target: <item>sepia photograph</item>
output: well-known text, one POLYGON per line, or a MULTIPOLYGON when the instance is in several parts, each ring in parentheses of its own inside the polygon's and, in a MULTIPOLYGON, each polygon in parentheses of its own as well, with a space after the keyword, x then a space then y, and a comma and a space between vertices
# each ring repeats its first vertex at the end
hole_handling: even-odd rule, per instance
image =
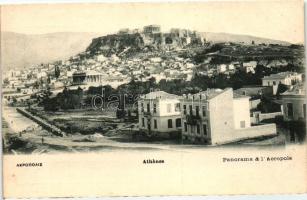
MULTIPOLYGON (((10 197, 93 196, 151 195, 240 194, 250 191, 255 194, 267 193, 263 185, 258 189, 235 190, 225 185, 222 190, 201 190, 201 185, 191 190, 181 188, 192 180, 172 179, 173 187, 178 183, 176 189, 162 189, 155 181, 152 190, 112 190, 118 182, 127 184, 118 173, 112 178, 92 188, 85 187, 87 173, 101 165, 100 174, 119 170, 119 160, 122 169, 132 170, 131 163, 141 166, 136 183, 142 185, 144 166, 166 167, 163 177, 170 171, 170 177, 176 177, 175 172, 196 176, 192 169, 180 171, 177 167, 186 164, 205 170, 208 162, 207 180, 215 179, 208 173, 217 174, 221 171, 227 172, 224 178, 230 177, 230 169, 222 170, 227 163, 250 166, 257 162, 266 167, 262 174, 270 174, 269 166, 279 174, 295 165, 291 188, 285 190, 276 183, 268 193, 285 192, 306 193, 306 69, 304 35, 304 1, 293 0, 289 1, 279 0, 275 1, 226 1, 154 3, 105 3, 1 5, 2 143, 4 158, 4 194, 10 197), (87 171, 81 175, 68 175, 61 179, 63 184, 78 180, 66 190, 54 191, 49 184, 67 170, 82 169, 87 171), (64 170, 54 177, 49 172, 53 162, 56 166, 54 170, 64 170), (81 181, 84 194, 71 188, 81 181), (33 184, 40 184, 42 190, 25 190, 33 184), (97 193, 99 185, 105 188, 97 193), (215 165, 224 165, 218 168, 214 171, 215 165), (33 181, 25 179, 33 175, 33 181), (76 168, 69 164, 77 162, 76 168), (87 167, 83 164, 94 162, 87 167), (18 189, 11 188, 16 183, 18 189), (280 164, 263 164, 267 162, 280 164)), ((273 183, 274 177, 267 177, 265 183, 273 183)), ((287 179, 292 176, 288 170, 283 179, 287 179)), ((235 182, 223 182, 229 185, 235 182)))

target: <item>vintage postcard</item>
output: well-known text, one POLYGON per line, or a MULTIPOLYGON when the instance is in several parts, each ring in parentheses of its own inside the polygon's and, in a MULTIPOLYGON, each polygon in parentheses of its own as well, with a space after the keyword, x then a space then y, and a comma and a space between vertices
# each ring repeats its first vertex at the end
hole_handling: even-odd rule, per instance
POLYGON ((1 70, 3 169, 3 189, 5 198, 135 196, 264 194, 299 194, 307 192, 306 137, 306 71, 304 36, 304 3, 299 0, 230 1, 135 3, 97 3, 1 5, 1 70))

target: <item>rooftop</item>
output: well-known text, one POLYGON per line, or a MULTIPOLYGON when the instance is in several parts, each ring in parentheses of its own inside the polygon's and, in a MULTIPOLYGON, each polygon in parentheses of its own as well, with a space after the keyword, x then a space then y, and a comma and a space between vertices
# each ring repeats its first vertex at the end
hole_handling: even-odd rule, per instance
POLYGON ((144 26, 144 28, 146 28, 150 27, 151 29, 151 27, 160 28, 160 25, 155 24, 151 24, 151 25, 144 26))
MULTIPOLYGON (((223 89, 218 89, 214 88, 216 89, 208 89, 205 91, 200 92, 192 95, 191 94, 185 95, 186 100, 187 99, 200 100, 208 100, 212 99, 221 94, 224 92, 229 91, 227 90, 232 90, 232 88, 226 88, 222 90, 223 89)), ((242 95, 237 93, 233 93, 233 98, 237 99, 238 98, 250 98, 250 96, 242 95)))
POLYGON ((208 100, 213 98, 217 96, 222 93, 228 89, 230 88, 223 89, 225 90, 219 89, 209 89, 209 87, 206 91, 202 91, 198 93, 194 94, 189 94, 185 95, 185 99, 198 100, 206 100, 206 99, 208 100))
POLYGON ((272 74, 269 76, 265 76, 262 78, 263 80, 278 79, 282 79, 293 76, 299 75, 298 73, 294 72, 281 72, 276 74, 272 74))
POLYGON ((104 75, 102 73, 92 70, 89 70, 85 71, 77 71, 73 72, 73 75, 77 76, 80 75, 87 75, 85 76, 94 75, 104 75))
POLYGON ((265 89, 268 87, 262 86, 247 86, 240 88, 234 91, 234 93, 245 95, 252 96, 259 95, 263 92, 261 91, 265 89))
POLYGON ((205 95, 206 97, 206 99, 211 99, 222 93, 224 90, 220 89, 211 89, 209 88, 205 91, 203 91, 197 94, 199 95, 197 96, 202 95, 202 96, 205 95))
POLYGON ((92 70, 88 70, 87 72, 86 70, 86 74, 87 76, 92 75, 102 75, 102 73, 92 70))
POLYGON ((182 97, 177 95, 172 94, 162 91, 153 91, 155 92, 151 92, 147 94, 141 96, 141 99, 179 99, 182 97))

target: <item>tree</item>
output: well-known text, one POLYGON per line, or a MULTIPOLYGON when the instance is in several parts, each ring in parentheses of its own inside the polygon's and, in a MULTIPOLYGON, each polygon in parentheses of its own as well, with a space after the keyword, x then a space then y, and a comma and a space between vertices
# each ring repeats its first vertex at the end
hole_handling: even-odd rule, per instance
POLYGON ((276 94, 278 96, 282 93, 283 93, 288 90, 288 86, 280 83, 279 85, 278 83, 278 88, 276 94))
POLYGON ((48 98, 50 97, 46 98, 43 102, 44 108, 44 110, 49 111, 57 111, 59 107, 58 103, 57 102, 57 98, 48 98))
POLYGON ((149 80, 149 84, 152 89, 155 85, 156 83, 156 78, 155 77, 151 77, 149 80))
POLYGON ((51 82, 51 80, 49 75, 48 74, 47 83, 50 84, 51 82))
POLYGON ((60 75, 60 70, 58 66, 55 66, 55 75, 56 79, 58 79, 60 75))
POLYGON ((126 111, 123 109, 117 109, 116 112, 116 117, 119 119, 121 119, 125 117, 126 115, 126 111))
POLYGON ((35 81, 34 85, 33 83, 33 88, 38 89, 39 88, 39 84, 38 81, 35 81))

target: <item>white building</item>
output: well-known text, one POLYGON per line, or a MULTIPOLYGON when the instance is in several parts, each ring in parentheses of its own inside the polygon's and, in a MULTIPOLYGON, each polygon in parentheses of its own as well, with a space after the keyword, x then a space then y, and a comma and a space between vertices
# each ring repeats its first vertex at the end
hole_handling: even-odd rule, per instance
POLYGON ((228 66, 228 70, 235 70, 235 65, 233 64, 229 64, 228 66))
POLYGON ((280 72, 282 73, 272 74, 269 76, 264 76, 264 78, 262 78, 262 85, 265 86, 271 86, 281 84, 287 85, 289 86, 302 81, 302 74, 294 72, 280 72))
POLYGON ((306 121, 306 101, 307 103, 306 96, 306 92, 304 84, 297 84, 290 89, 285 92, 281 94, 282 100, 282 106, 284 118, 285 121, 297 121, 299 120, 306 121))
POLYGON ((142 96, 141 97, 138 102, 139 123, 139 127, 140 131, 145 133, 149 136, 154 136, 164 138, 175 137, 179 137, 181 132, 181 124, 180 101, 180 96, 175 95, 171 94, 161 91, 155 91, 142 96))
POLYGON ((49 75, 47 73, 43 71, 43 72, 38 73, 37 75, 37 79, 45 78, 49 75))
POLYGON ((9 78, 18 77, 21 75, 21 71, 17 70, 10 70, 8 71, 6 76, 9 78))
POLYGON ((274 95, 277 93, 278 85, 281 84, 289 86, 302 82, 302 74, 294 72, 280 72, 282 73, 272 74, 269 76, 264 76, 262 79, 262 86, 272 86, 273 88, 273 93, 274 95))
POLYGON ((97 61, 101 62, 107 60, 107 59, 104 55, 100 54, 102 55, 98 55, 96 59, 97 59, 97 61))
POLYGON ((248 62, 243 62, 243 67, 246 68, 244 67, 249 67, 256 68, 257 64, 257 62, 255 61, 252 61, 248 62))
POLYGON ((226 64, 221 64, 217 66, 217 72, 220 73, 224 73, 227 69, 227 68, 226 64))
POLYGON ((182 139, 187 141, 211 144, 220 144, 232 142, 244 139, 276 134, 276 125, 274 124, 251 126, 249 102, 249 97, 241 95, 234 94, 232 88, 227 88, 223 90, 219 89, 212 89, 192 95, 187 95, 181 99, 181 108, 183 128, 182 129, 182 139))
POLYGON ((255 61, 252 61, 248 62, 244 62, 243 64, 243 68, 245 68, 245 70, 247 73, 252 72, 250 73, 255 73, 255 69, 257 65, 257 62, 255 61))
POLYGON ((294 86, 291 86, 291 88, 285 92, 281 94, 282 106, 283 114, 283 118, 285 122, 287 129, 287 135, 290 142, 304 142, 306 139, 306 105, 307 101, 306 96, 306 92, 305 83, 301 83, 294 86))

